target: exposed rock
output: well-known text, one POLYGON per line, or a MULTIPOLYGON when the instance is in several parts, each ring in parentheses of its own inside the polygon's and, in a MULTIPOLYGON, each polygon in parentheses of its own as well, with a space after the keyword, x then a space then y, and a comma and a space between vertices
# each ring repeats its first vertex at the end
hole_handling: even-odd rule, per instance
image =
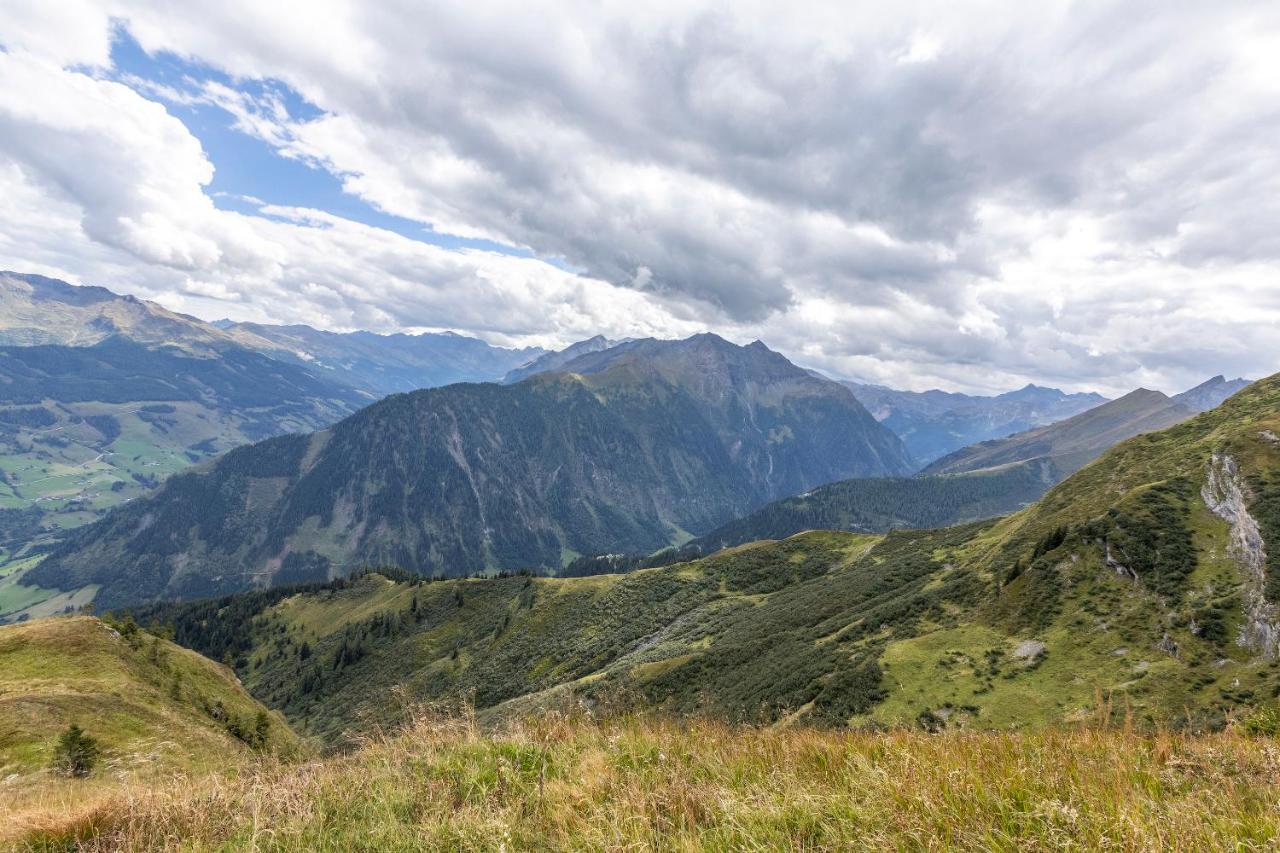
POLYGON ((1156 644, 1156 648, 1166 653, 1175 658, 1179 657, 1180 649, 1179 644, 1166 632, 1161 640, 1156 644))
POLYGON ((1137 574, 1133 569, 1122 564, 1114 558, 1111 549, 1110 543, 1105 543, 1105 552, 1104 556, 1106 565, 1124 577, 1131 578, 1135 583, 1139 579, 1137 574))
POLYGON ((1265 429, 1259 432, 1259 438, 1275 447, 1280 448, 1280 437, 1273 430, 1265 429))
POLYGON ((1029 662, 1034 660, 1046 650, 1046 643, 1038 640, 1030 639, 1020 642, 1013 652, 1013 657, 1024 662, 1029 662))
POLYGON ((1240 645, 1270 657, 1276 657, 1280 650, 1280 618, 1276 606, 1267 601, 1264 593, 1266 580, 1266 558, 1264 544, 1258 524, 1248 511, 1241 479, 1236 463, 1227 453, 1215 452, 1206 467, 1206 481, 1201 494, 1206 505, 1214 514, 1231 524, 1227 551, 1244 573, 1245 622, 1237 641, 1240 645))

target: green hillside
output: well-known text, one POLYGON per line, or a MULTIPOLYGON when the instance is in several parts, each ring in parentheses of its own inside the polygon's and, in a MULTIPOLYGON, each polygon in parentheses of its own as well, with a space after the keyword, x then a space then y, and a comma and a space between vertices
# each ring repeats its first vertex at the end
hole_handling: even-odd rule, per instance
POLYGON ((216 657, 231 652, 249 689, 308 732, 335 739, 345 729, 396 717, 388 692, 400 686, 408 698, 435 699, 470 692, 485 714, 512 713, 573 694, 588 703, 625 703, 758 722, 996 727, 1024 727, 1130 712, 1138 723, 1213 728, 1272 703, 1280 687, 1280 665, 1275 660, 1275 568, 1260 541, 1280 535, 1280 380, 1272 377, 1178 427, 1128 440, 1055 488, 1034 506, 997 522, 876 536, 821 531, 739 547, 694 562, 626 574, 564 579, 521 577, 433 582, 372 576, 312 590, 264 592, 213 603, 156 606, 140 617, 175 626, 179 640, 216 657))
POLYGON ((126 625, 120 631, 93 617, 80 616, 43 619, 0 627, 0 779, 4 779, 5 796, 0 799, 0 825, 15 829, 28 820, 38 823, 40 815, 89 808, 96 797, 126 781, 144 782, 170 778, 177 774, 229 769, 258 753, 297 751, 298 741, 278 715, 269 713, 243 690, 229 670, 190 651, 126 625), (64 779, 50 768, 57 738, 73 722, 98 741, 103 755, 88 779, 64 779))

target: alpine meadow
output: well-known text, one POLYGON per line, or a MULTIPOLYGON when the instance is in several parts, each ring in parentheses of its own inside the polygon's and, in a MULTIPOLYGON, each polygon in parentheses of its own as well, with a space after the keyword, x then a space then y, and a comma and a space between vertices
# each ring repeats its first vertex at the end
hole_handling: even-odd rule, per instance
POLYGON ((137 0, 45 4, 0 0, 0 850, 33 851, 1244 851, 1280 849, 1280 146, 1280 10, 1267 3, 826 3, 542 4, 246 3, 183 9, 137 0))

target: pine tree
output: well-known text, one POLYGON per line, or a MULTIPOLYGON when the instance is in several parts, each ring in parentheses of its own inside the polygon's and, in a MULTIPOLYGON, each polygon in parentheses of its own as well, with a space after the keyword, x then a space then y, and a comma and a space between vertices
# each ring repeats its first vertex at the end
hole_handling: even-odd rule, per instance
POLYGON ((96 764, 100 755, 100 749, 95 739, 85 734, 79 726, 73 723, 59 738, 54 756, 53 767, 68 776, 83 777, 88 775, 96 764))

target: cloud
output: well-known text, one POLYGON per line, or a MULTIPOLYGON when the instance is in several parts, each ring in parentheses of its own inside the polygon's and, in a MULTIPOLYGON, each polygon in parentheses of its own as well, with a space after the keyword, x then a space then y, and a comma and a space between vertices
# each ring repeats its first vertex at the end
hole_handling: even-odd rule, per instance
POLYGON ((85 272, 104 269, 103 246, 138 261, 150 286, 212 312, 221 303, 243 311, 340 327, 458 327, 513 341, 562 342, 575 334, 674 334, 705 326, 745 341, 757 336, 819 368, 915 387, 997 388, 1030 380, 1119 392, 1139 383, 1175 390, 1213 372, 1272 373, 1276 348, 1280 202, 1279 14, 1271 4, 1241 2, 1225 9, 1189 3, 901 5, 793 4, 783 16, 770 4, 259 4, 235 1, 180 15, 164 4, 121 0, 73 15, 75 38, 61 46, 31 5, 0 42, 18 47, 0 65, 21 90, 0 95, 0 154, 26 189, 80 211, 85 272), (446 251, 316 211, 265 208, 253 215, 216 210, 205 191, 212 168, 194 137, 161 106, 185 100, 218 105, 239 128, 285 156, 332 173, 352 197, 436 231, 529 250, 572 270, 496 253, 446 251), (144 80, 110 82, 106 59, 113 20, 152 53, 169 52, 221 73, 166 86, 144 80))

